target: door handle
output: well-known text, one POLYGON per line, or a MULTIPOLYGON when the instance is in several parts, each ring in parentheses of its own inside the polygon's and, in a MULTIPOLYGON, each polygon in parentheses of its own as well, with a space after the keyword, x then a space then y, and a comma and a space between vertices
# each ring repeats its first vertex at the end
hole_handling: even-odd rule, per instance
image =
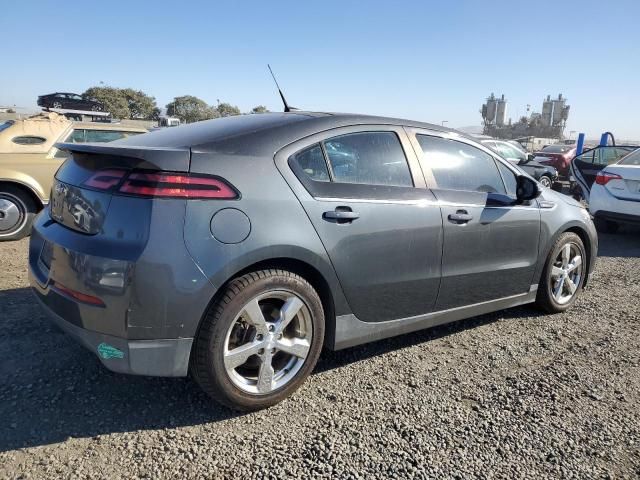
POLYGON ((453 223, 461 224, 465 224, 472 220, 473 216, 469 214, 466 210, 459 210, 454 214, 449 214, 448 216, 448 220, 453 223))
POLYGON ((337 223, 349 223, 358 218, 359 218, 359 214, 357 212, 353 212, 350 207, 336 207, 336 210, 327 211, 323 213, 323 219, 333 221, 337 223))

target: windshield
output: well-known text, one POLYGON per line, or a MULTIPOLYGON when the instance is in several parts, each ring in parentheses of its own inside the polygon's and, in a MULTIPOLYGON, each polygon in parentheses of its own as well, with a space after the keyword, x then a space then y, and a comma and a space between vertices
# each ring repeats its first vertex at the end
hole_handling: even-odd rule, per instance
POLYGON ((623 165, 640 166, 640 150, 635 150, 634 152, 628 155, 622 159, 618 164, 623 165))
POLYGON ((573 148, 572 146, 560 145, 550 145, 545 147, 541 150, 544 152, 551 153, 565 153, 572 149, 573 148))

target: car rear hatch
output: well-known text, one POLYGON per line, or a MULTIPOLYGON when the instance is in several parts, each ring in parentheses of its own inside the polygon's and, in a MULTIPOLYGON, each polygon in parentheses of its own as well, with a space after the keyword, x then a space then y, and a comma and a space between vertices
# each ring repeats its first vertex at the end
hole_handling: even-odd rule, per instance
POLYGON ((70 150, 74 154, 56 173, 50 199, 50 214, 53 220, 73 230, 87 234, 95 235, 101 231, 114 193, 125 195, 132 192, 131 185, 141 188, 150 183, 149 174, 153 172, 188 172, 190 160, 190 149, 133 148, 99 144, 59 144, 57 148, 70 150))
POLYGON ((604 186, 610 194, 619 199, 623 200, 640 202, 640 166, 634 165, 627 165, 615 164, 607 167, 597 176, 596 181, 604 186))

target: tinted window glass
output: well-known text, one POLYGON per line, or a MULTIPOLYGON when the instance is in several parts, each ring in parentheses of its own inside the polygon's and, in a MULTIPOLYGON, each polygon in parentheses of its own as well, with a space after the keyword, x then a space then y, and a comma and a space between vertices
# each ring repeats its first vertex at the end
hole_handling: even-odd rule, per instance
POLYGON ((124 138, 127 136, 127 132, 117 131, 103 130, 86 130, 85 135, 85 142, 108 142, 124 138))
POLYGON ((413 187, 413 182, 405 155, 397 135, 392 132, 362 132, 335 137, 324 142, 326 150, 333 174, 334 182, 376 185, 401 186, 413 187))
POLYGON ((300 168, 312 179, 316 181, 326 182, 330 181, 330 179, 323 153, 320 145, 317 144, 293 155, 293 161, 297 163, 300 168))
POLYGON ((14 121, 10 120, 0 124, 0 132, 7 129, 14 124, 14 121))
POLYGON ((477 148, 457 141, 424 135, 417 135, 418 140, 425 154, 427 165, 432 171, 439 188, 444 189, 486 192, 506 193, 504 185, 493 157, 477 148))
POLYGON ((516 195, 517 187, 517 182, 516 175, 508 168, 500 162, 496 162, 497 164, 505 184, 508 195, 514 196, 516 195))
POLYGON ((74 129, 64 142, 75 143, 84 143, 85 141, 85 130, 83 129, 74 129))
POLYGON ((23 145, 36 145, 41 144, 46 142, 45 138, 37 136, 19 136, 12 138, 12 142, 16 144, 23 145))

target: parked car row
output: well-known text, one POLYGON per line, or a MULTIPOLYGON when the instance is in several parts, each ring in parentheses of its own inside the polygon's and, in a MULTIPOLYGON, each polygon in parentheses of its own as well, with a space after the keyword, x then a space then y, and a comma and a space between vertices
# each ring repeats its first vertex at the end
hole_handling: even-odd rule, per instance
POLYGON ((0 240, 16 240, 29 235, 33 218, 49 201, 55 172, 69 155, 67 151, 58 149, 55 143, 62 142, 73 143, 100 142, 108 142, 147 132, 144 128, 105 123, 88 123, 71 122, 63 116, 53 113, 45 113, 25 119, 6 122, 0 126, 0 240))
POLYGON ((550 189, 558 180, 558 171, 553 167, 539 162, 534 159, 521 148, 512 142, 502 140, 490 139, 481 139, 481 143, 500 155, 504 158, 524 171, 538 181, 543 186, 550 189))

